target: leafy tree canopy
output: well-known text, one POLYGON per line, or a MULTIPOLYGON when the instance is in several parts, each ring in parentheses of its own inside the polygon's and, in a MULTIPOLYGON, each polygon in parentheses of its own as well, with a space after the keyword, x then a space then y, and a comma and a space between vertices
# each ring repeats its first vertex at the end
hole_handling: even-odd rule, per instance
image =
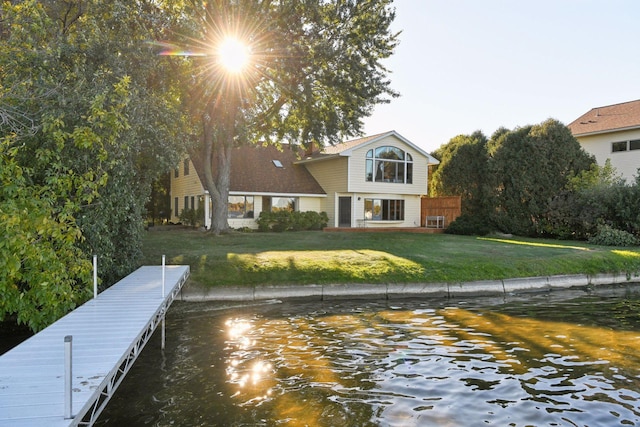
POLYGON ((178 160, 181 123, 177 90, 166 78, 175 64, 159 59, 149 41, 160 39, 172 24, 171 8, 163 2, 104 0, 40 1, 28 0, 23 2, 3 2, 0 23, 0 139, 2 143, 1 176, 5 187, 0 193, 0 214, 5 237, 0 245, 0 287, 3 297, 0 307, 0 320, 10 315, 35 330, 40 329, 86 298, 90 283, 90 259, 93 252, 100 257, 100 272, 104 287, 137 267, 145 204, 152 180, 178 160))
POLYGON ((489 149, 492 154, 490 162, 491 175, 494 180, 492 187, 496 190, 493 218, 495 224, 503 231, 521 235, 537 235, 540 231, 540 221, 543 217, 551 200, 565 188, 571 178, 584 170, 589 169, 596 161, 583 150, 568 128, 556 120, 550 119, 538 125, 525 127, 502 133, 498 139, 490 142, 489 149))
MULTIPOLYGON (((570 186, 576 187, 600 180, 613 180, 611 168, 598 169, 593 158, 582 149, 567 127, 555 120, 549 119, 543 123, 509 130, 505 128, 498 129, 488 141, 480 131, 470 135, 460 135, 438 150, 441 161, 432 176, 432 187, 437 195, 461 195, 463 199, 463 212, 502 231, 522 235, 540 235, 548 232, 550 206, 556 197, 570 186)), ((565 224, 564 229, 570 228, 565 224)))
POLYGON ((464 213, 474 213, 479 214, 484 208, 487 198, 487 190, 486 185, 488 161, 487 138, 482 132, 478 131, 470 135, 459 135, 452 139, 438 151, 438 155, 441 163, 430 178, 431 194, 438 196, 458 195, 462 196, 462 207, 464 213))
POLYGON ((352 0, 344 1, 300 0, 281 2, 266 0, 241 0, 232 2, 215 0, 211 1, 195 1, 184 4, 180 29, 174 35, 174 54, 186 57, 178 77, 183 83, 182 101, 192 120, 193 140, 190 155, 213 200, 213 232, 227 231, 227 205, 231 148, 246 143, 261 144, 290 142, 306 146, 340 142, 345 136, 360 134, 362 128, 362 119, 371 113, 374 106, 398 95, 390 87, 387 71, 381 61, 390 56, 397 43, 397 35, 389 30, 396 13, 390 7, 391 0, 352 0), (240 72, 226 69, 218 50, 219 46, 230 36, 245 45, 249 54, 247 64, 240 72))

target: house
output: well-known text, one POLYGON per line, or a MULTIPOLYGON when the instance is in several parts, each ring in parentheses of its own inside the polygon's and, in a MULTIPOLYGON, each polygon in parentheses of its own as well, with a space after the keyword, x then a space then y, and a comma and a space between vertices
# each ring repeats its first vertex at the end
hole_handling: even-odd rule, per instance
POLYGON ((594 108, 567 125, 585 151, 595 156, 598 165, 603 166, 608 158, 612 165, 628 182, 634 180, 640 166, 640 100, 628 102, 594 108))
MULTIPOLYGON (((257 228, 256 220, 261 211, 283 209, 326 212, 329 218, 329 227, 419 227, 421 223, 421 197, 427 194, 428 165, 437 164, 437 160, 395 131, 357 139, 315 151, 302 152, 298 148, 284 145, 281 151, 274 147, 249 146, 237 148, 232 155, 229 204, 229 225, 233 228, 257 228)), ((179 212, 186 207, 195 209, 203 205, 206 225, 209 225, 210 200, 189 160, 185 160, 171 177, 171 195, 173 202, 172 222, 177 222, 179 212)))

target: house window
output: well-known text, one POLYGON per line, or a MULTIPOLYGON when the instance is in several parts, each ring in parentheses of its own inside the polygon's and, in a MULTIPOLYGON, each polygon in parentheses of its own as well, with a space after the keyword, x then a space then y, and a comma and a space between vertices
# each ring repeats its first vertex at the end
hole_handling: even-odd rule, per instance
POLYGON ((184 165, 183 167, 184 171, 183 175, 185 176, 189 175, 189 159, 185 159, 184 161, 184 165))
POLYGON ((405 183, 412 184, 413 164, 412 156, 399 148, 389 146, 384 146, 374 149, 368 150, 366 154, 365 177, 367 182, 405 183))
POLYGON ((179 214, 179 201, 178 197, 175 197, 174 200, 174 216, 178 216, 179 214))
POLYGON ((195 198, 196 197, 192 196, 190 198, 190 206, 192 210, 195 210, 195 198))
POLYGON ((629 143, 629 150, 640 150, 640 140, 631 140, 629 143))
POLYGON ((293 212, 298 210, 298 198, 284 197, 264 197, 263 200, 263 210, 269 210, 272 212, 285 211, 289 211, 293 212))
POLYGON ((228 209, 228 218, 254 218, 254 196, 229 196, 228 209))
POLYGON ((612 145, 612 152, 618 152, 627 151, 627 141, 621 141, 619 142, 613 142, 612 145))
POLYGON ((400 221, 404 220, 404 200, 382 199, 365 199, 364 207, 365 211, 365 220, 390 221, 400 221))
POLYGON ((175 168, 174 171, 174 178, 178 178, 179 176, 179 168, 175 168))
POLYGON ((184 201, 183 210, 184 210, 188 209, 189 205, 189 198, 188 196, 184 196, 184 201))

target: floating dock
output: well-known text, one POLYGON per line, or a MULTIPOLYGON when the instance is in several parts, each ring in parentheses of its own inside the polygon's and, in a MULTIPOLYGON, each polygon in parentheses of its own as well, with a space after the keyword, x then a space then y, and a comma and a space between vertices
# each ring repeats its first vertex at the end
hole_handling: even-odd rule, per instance
POLYGON ((162 324, 164 346, 164 315, 189 276, 189 266, 143 266, 111 287, 0 357, 0 427, 45 426, 89 426, 94 423, 129 370, 158 325, 162 324))

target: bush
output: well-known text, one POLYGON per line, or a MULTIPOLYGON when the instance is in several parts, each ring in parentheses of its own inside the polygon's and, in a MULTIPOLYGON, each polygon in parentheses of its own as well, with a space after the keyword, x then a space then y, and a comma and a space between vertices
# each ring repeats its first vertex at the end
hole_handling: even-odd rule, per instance
POLYGON ((320 230, 328 225, 328 215, 324 212, 319 213, 312 211, 302 212, 278 211, 276 212, 261 212, 257 221, 258 225, 258 230, 264 232, 271 230, 276 232, 291 231, 320 230))
POLYGON ((200 205, 197 209, 186 208, 182 210, 179 216, 180 223, 194 227, 201 225, 204 225, 204 206, 200 205))
POLYGON ((613 228, 608 225, 603 225, 598 227, 597 233, 588 239, 588 243, 596 245, 609 246, 635 246, 640 244, 640 240, 632 234, 625 231, 613 228))
MULTIPOLYGON (((616 182, 612 184, 594 186, 575 190, 565 190, 554 198, 549 205, 545 220, 541 222, 541 230, 544 235, 566 239, 580 239, 587 240, 590 236, 600 235, 599 228, 605 223, 612 229, 626 232, 632 235, 640 235, 640 187, 636 185, 629 185, 624 182, 616 182)), ((607 234, 607 230, 602 233, 607 234)))
POLYGON ((480 216, 475 216, 467 214, 463 214, 453 221, 449 225, 445 230, 445 233, 463 235, 474 235, 483 236, 488 234, 491 232, 491 228, 487 219, 480 216))

